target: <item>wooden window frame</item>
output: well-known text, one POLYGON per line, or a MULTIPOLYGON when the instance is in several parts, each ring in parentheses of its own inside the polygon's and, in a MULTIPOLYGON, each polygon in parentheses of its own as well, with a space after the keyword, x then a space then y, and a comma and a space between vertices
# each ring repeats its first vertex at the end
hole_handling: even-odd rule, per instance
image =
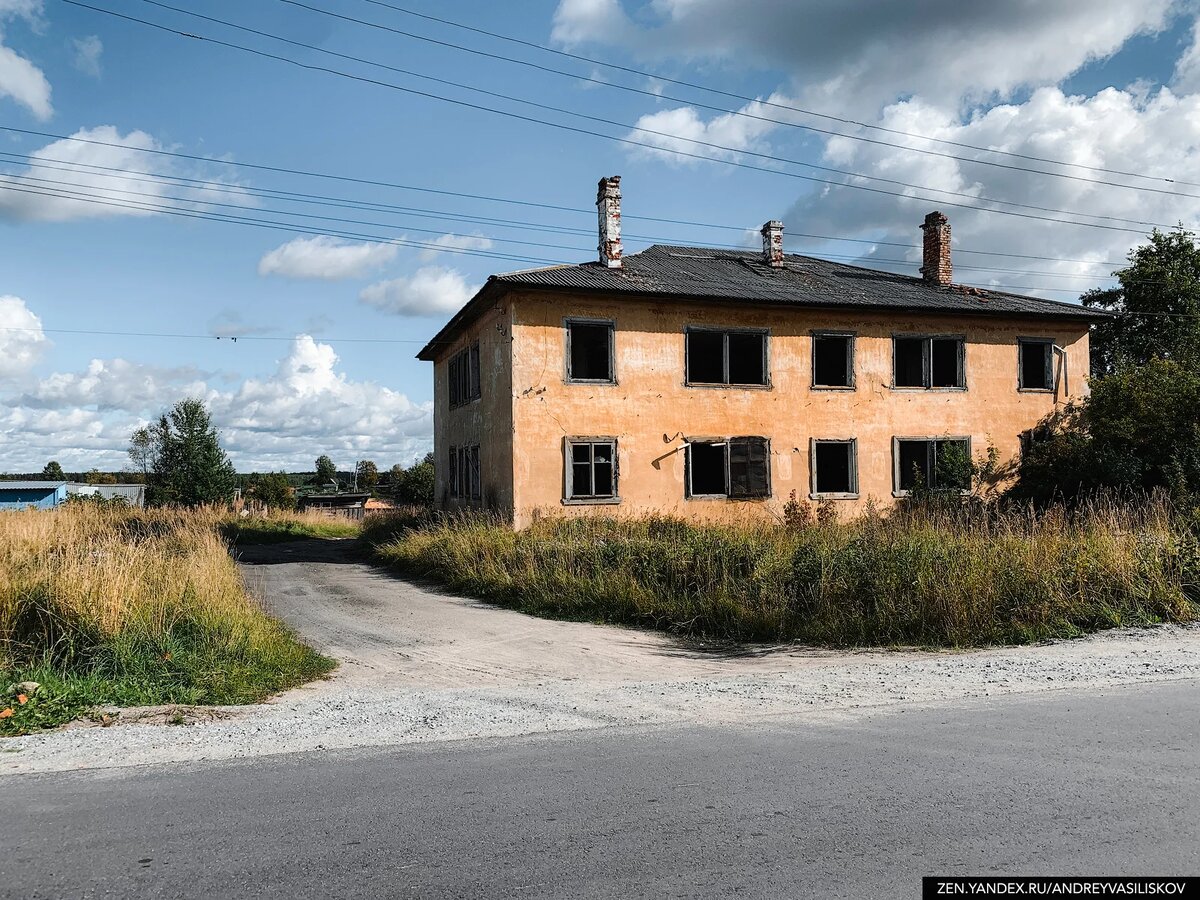
POLYGON ((575 317, 563 318, 565 355, 564 366, 564 380, 566 384, 617 385, 615 341, 616 323, 614 319, 575 317), (571 329, 574 325, 597 326, 606 326, 608 331, 609 377, 604 379, 595 379, 577 378, 572 373, 572 340, 571 329))
POLYGON ((687 325, 684 329, 684 383, 685 387, 725 389, 768 390, 772 388, 770 358, 771 332, 769 328, 756 328, 698 325, 687 325), (688 337, 690 333, 719 333, 723 334, 722 349, 723 382, 692 382, 689 364, 688 337), (730 383, 729 337, 732 334, 762 336, 762 360, 764 379, 763 383, 730 383))
POLYGON ((859 489, 857 438, 810 438, 810 499, 838 499, 855 500, 860 498, 859 489), (823 444, 849 445, 850 459, 850 492, 819 492, 818 484, 817 446, 823 444))
POLYGON ((562 439, 563 468, 562 505, 616 505, 620 503, 619 468, 619 442, 616 436, 569 436, 562 439), (572 494, 573 482, 573 447, 584 445, 591 447, 591 456, 590 465, 593 491, 594 490, 595 470, 594 449, 597 444, 606 444, 611 447, 612 459, 612 494, 603 496, 589 495, 576 495, 572 494))
POLYGON ((856 390, 856 332, 823 329, 810 332, 811 339, 810 344, 810 389, 820 391, 835 391, 852 392, 856 390), (848 375, 848 385, 826 385, 818 383, 817 378, 816 355, 816 348, 817 340, 822 338, 845 338, 847 342, 847 356, 846 363, 848 375))
POLYGON ((770 499, 773 495, 771 452, 771 438, 759 435, 740 435, 729 437, 685 437, 686 444, 685 467, 685 500, 723 500, 737 502, 760 502, 770 499), (730 443, 748 441, 760 441, 764 444, 765 492, 762 496, 731 496, 732 483, 730 469, 730 443), (725 492, 717 494, 698 494, 693 491, 692 484, 694 469, 692 459, 692 448, 694 444, 713 445, 724 445, 724 476, 725 492))
MULTIPOLYGON (((930 444, 928 462, 928 467, 931 474, 931 480, 936 467, 936 444, 942 442, 966 442, 968 458, 974 459, 971 435, 909 436, 905 435, 892 437, 893 498, 908 497, 912 491, 900 488, 900 459, 899 446, 901 442, 925 442, 930 444)), ((930 485, 930 490, 950 493, 949 489, 939 489, 934 485, 930 485)), ((958 492, 965 496, 971 492, 969 487, 958 492)))
POLYGON ((481 399, 481 353, 480 342, 476 340, 453 354, 447 361, 447 396, 449 409, 455 409, 468 405, 481 399))
POLYGON ((1052 338, 1040 337, 1017 337, 1017 390, 1021 393, 1054 394, 1057 388, 1056 357, 1055 349, 1058 343, 1052 338), (1046 348, 1045 374, 1047 387, 1040 388, 1034 387, 1028 387, 1024 385, 1024 368, 1022 362, 1023 354, 1027 346, 1037 346, 1046 348))
POLYGON ((897 333, 892 334, 892 376, 890 388, 897 391, 958 392, 966 392, 968 388, 966 351, 967 343, 966 334, 942 333, 897 333), (953 340, 958 342, 957 364, 959 385, 954 386, 932 386, 932 344, 933 340, 953 340), (923 340, 922 355, 922 385, 896 385, 897 360, 896 343, 900 340, 923 340))

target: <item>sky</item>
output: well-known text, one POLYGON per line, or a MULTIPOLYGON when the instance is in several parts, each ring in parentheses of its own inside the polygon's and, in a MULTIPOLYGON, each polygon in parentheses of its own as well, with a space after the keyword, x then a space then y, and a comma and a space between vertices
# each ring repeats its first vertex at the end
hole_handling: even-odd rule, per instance
POLYGON ((308 470, 322 453, 347 470, 359 459, 407 465, 432 449, 432 370, 414 354, 492 273, 596 258, 595 182, 621 174, 626 254, 655 242, 750 247, 766 219, 785 222, 785 249, 916 275, 920 220, 935 207, 948 214, 955 234, 955 280, 1070 301, 1102 285, 1152 227, 1193 226, 1200 211, 1200 7, 1170 0, 1016 0, 987 4, 926 0, 884 4, 836 0, 525 0, 520 4, 386 0, 0 0, 0 472, 37 472, 52 458, 69 471, 127 468, 128 435, 185 396, 204 398, 239 471, 308 470))

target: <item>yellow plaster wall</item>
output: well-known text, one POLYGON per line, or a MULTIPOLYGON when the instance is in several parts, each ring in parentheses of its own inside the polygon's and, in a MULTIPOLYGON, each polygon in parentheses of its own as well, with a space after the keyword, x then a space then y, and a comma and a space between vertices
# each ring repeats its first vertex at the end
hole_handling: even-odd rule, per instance
POLYGON ((448 496, 449 447, 479 444, 480 450, 482 505, 507 512, 513 508, 511 317, 509 309, 502 305, 488 311, 441 349, 434 365, 435 442, 435 497, 438 503, 448 508, 468 505, 466 501, 451 500, 448 496), (480 342, 481 399, 450 410, 448 383, 449 359, 476 341, 480 342))
MULTIPOLYGON (((875 311, 833 312, 719 304, 587 299, 532 293, 512 298, 512 498, 518 527, 539 513, 625 515, 658 512, 715 520, 779 514, 793 489, 801 500, 810 493, 809 438, 857 438, 859 499, 834 501, 845 515, 872 498, 881 507, 893 502, 892 437, 970 436, 976 458, 993 444, 1006 461, 1019 453, 1019 434, 1053 409, 1054 395, 1017 391, 1017 337, 1049 337, 1068 349, 1068 388, 1076 396, 1087 390, 1088 341, 1086 324, 979 317, 918 316, 875 311), (756 435, 770 438, 772 496, 766 501, 686 500, 683 438, 756 435), (684 386, 684 328, 689 325, 769 328, 769 389, 684 386), (892 335, 901 332, 965 334, 966 391, 892 390, 892 335), (563 438, 567 436, 617 437, 620 505, 563 506, 563 438), (616 385, 566 384, 564 318, 570 316, 614 319, 616 385), (811 330, 856 331, 854 391, 821 391, 811 387, 811 330)), ((488 429, 499 443, 502 428, 488 429)))

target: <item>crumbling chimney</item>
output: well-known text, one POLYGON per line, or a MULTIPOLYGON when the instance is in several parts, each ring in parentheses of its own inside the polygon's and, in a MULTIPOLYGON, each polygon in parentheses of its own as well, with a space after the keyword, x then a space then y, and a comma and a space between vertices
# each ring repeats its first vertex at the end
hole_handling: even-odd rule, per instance
POLYGON ((608 268, 622 268, 620 176, 613 176, 599 180, 597 199, 599 234, 599 261, 608 268))
POLYGON ((763 242, 763 261, 772 267, 779 268, 783 267, 784 262, 783 247, 783 222, 773 220, 767 222, 762 226, 761 231, 763 242))
POLYGON ((923 236, 923 264, 920 271, 926 284, 947 287, 952 284, 951 229, 946 216, 936 211, 928 214, 922 224, 923 236))

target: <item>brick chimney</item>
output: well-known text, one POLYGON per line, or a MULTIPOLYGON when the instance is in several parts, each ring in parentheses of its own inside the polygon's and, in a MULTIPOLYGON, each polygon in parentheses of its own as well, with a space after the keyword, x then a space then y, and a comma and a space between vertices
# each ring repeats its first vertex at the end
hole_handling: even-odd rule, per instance
POLYGON ((772 267, 781 268, 784 264, 783 237, 783 222, 773 220, 767 222, 762 226, 761 231, 763 242, 763 261, 772 267))
POLYGON ((599 235, 599 261, 608 268, 622 268, 620 176, 612 176, 599 180, 597 200, 599 235))
POLYGON ((946 216, 936 211, 928 214, 922 224, 923 236, 923 264, 920 271, 926 284, 947 287, 952 284, 951 229, 946 216))

